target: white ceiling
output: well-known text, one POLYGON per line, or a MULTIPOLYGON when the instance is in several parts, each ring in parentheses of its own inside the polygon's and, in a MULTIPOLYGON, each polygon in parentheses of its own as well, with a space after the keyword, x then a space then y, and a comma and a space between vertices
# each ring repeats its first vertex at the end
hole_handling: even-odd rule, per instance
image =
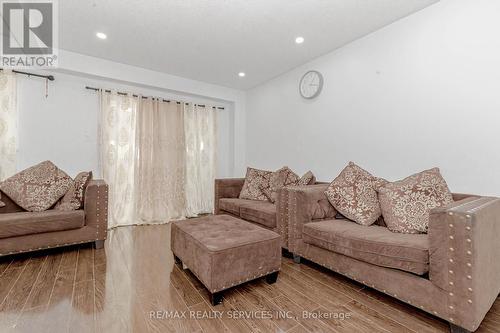
POLYGON ((60 22, 60 48, 80 53, 202 81, 239 89, 251 88, 291 69, 434 3, 439 0, 142 0, 59 0, 60 22), (97 31, 107 33, 107 40, 100 40, 95 37, 97 31), (294 41, 296 36, 304 36, 305 42, 298 46, 294 41), (247 72, 245 78, 238 78, 239 71, 247 72))

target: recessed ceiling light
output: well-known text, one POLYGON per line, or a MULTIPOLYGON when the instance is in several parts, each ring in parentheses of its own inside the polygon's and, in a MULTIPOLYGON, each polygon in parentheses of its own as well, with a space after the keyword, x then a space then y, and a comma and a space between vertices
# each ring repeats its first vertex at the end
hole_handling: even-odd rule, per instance
POLYGON ((239 72, 238 75, 240 77, 245 77, 246 74, 243 72, 239 72))
POLYGON ((97 32, 96 35, 99 39, 103 39, 103 40, 107 38, 107 35, 106 34, 101 32, 97 32))
POLYGON ((302 44, 304 42, 304 38, 299 36, 300 37, 296 37, 295 42, 298 44, 302 44))

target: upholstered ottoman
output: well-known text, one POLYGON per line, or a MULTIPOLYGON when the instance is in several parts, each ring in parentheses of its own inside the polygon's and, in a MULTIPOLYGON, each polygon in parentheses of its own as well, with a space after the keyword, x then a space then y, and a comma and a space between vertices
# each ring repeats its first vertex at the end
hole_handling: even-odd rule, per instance
POLYGON ((240 219, 227 215, 213 215, 204 217, 172 222, 171 230, 171 248, 177 263, 183 263, 202 282, 211 294, 211 302, 215 305, 222 301, 222 291, 229 288, 266 275, 267 283, 275 283, 281 264, 281 246, 279 234, 240 219))

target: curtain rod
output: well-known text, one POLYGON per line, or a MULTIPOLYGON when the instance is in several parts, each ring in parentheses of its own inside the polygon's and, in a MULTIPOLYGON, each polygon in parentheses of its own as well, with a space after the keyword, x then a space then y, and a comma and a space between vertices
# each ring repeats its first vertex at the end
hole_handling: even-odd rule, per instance
MULTIPOLYGON (((85 89, 96 91, 100 91, 101 89, 93 87, 87 86, 86 85, 85 89)), ((118 91, 117 94, 120 95, 128 95, 128 93, 118 91)), ((226 109, 223 107, 217 107, 213 106, 212 108, 222 110, 226 109)), ((169 103, 172 102, 171 100, 161 99, 164 103, 165 102, 169 103)), ((205 105, 201 104, 194 104, 194 105, 202 107, 206 107, 205 105)), ((111 93, 111 90, 102 90, 107 93, 111 93)), ((139 95, 134 94, 131 96, 135 97, 139 97, 139 95)), ((145 96, 140 96, 144 99, 150 98, 145 96)), ((172 101, 175 102, 178 104, 181 104, 181 102, 179 101, 172 101)), ((185 104, 188 105, 190 104, 186 102, 185 104)), ((155 98, 159 100, 160 100, 160 98, 155 98)))
MULTIPOLYGON (((44 75, 32 73, 21 71, 16 70, 12 70, 13 73, 19 74, 26 75, 29 77, 31 76, 44 78, 48 80, 53 81, 55 80, 55 77, 52 75, 44 75)), ((2 71, 5 69, 1 68, 0 67, 0 71, 2 71)))

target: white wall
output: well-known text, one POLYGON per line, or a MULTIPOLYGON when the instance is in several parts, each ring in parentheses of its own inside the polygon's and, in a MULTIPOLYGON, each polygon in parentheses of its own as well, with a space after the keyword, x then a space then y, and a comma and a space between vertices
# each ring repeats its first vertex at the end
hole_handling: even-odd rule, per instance
POLYGON ((452 191, 500 196, 500 0, 444 0, 438 3, 270 81, 247 92, 247 163, 256 167, 274 169, 287 165, 301 172, 312 169, 320 180, 332 180, 351 159, 377 176, 394 181, 424 169, 439 166, 452 191), (302 100, 298 92, 298 83, 304 71, 315 69, 323 73, 325 81, 323 93, 313 101, 302 100))
POLYGON ((240 126, 244 105, 239 99, 241 92, 181 78, 171 77, 165 74, 153 72, 134 67, 92 58, 97 72, 87 72, 79 68, 89 57, 72 54, 72 60, 62 64, 60 70, 52 73, 57 79, 49 84, 49 96, 45 99, 45 80, 18 75, 19 134, 18 155, 18 170, 23 169, 44 160, 51 160, 72 176, 83 170, 92 170, 99 177, 97 139, 97 132, 99 104, 96 92, 85 89, 85 86, 116 89, 120 91, 128 91, 150 96, 223 106, 225 110, 218 110, 218 177, 232 177, 239 166, 239 175, 244 165, 244 149, 236 150, 237 144, 242 145, 235 129, 240 126), (133 73, 134 77, 128 78, 122 74, 114 76, 112 72, 98 71, 99 67, 129 74, 133 73), (156 77, 163 78, 162 84, 157 84, 156 77), (169 77, 171 81, 164 80, 169 77))

